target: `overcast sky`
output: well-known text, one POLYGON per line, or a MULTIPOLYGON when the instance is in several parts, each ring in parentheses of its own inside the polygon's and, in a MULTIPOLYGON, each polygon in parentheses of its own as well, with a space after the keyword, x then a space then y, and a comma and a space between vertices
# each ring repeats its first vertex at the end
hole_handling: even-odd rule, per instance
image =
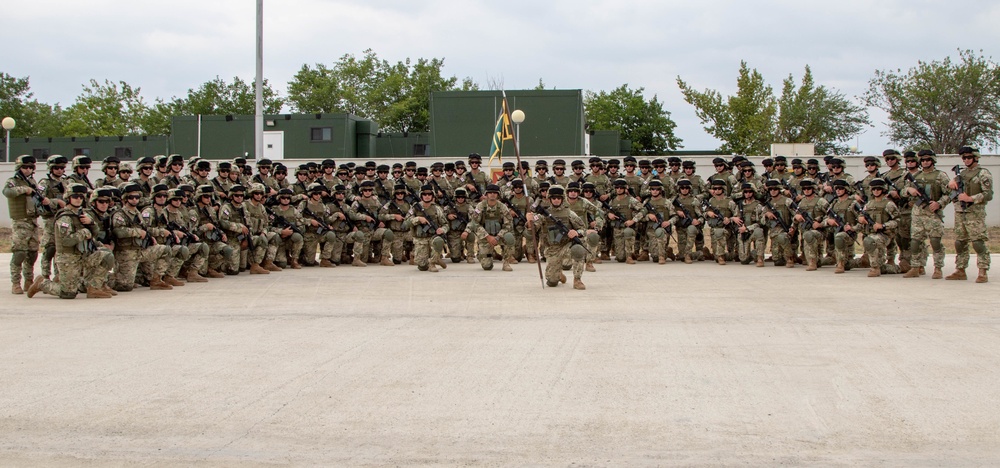
MULTIPOLYGON (((875 69, 908 69, 921 60, 929 61, 958 56, 957 49, 981 50, 987 56, 1000 57, 1000 1, 925 1, 917 0, 765 1, 577 0, 523 1, 439 0, 405 1, 265 0, 264 76, 283 94, 288 82, 303 64, 332 63, 345 54, 360 56, 367 47, 391 63, 408 58, 443 58, 445 75, 471 78, 486 90, 488 81, 501 81, 507 89, 533 88, 541 77, 548 89, 610 90, 626 83, 633 88, 645 88, 647 98, 657 95, 675 121, 685 149, 715 149, 719 143, 706 132, 675 84, 678 75, 697 89, 713 88, 733 94, 740 60, 758 69, 779 95, 782 80, 791 73, 799 81, 805 65, 811 65, 816 82, 854 97, 863 93, 875 69)), ((36 100, 70 106, 88 79, 124 81, 140 88, 147 101, 181 95, 214 77, 254 79, 255 0, 89 1, 8 0, 0 11, 4 41, 0 70, 18 77, 29 76, 36 100)), ((858 148, 869 155, 888 147, 882 112, 872 111, 874 125, 859 138, 858 148)))

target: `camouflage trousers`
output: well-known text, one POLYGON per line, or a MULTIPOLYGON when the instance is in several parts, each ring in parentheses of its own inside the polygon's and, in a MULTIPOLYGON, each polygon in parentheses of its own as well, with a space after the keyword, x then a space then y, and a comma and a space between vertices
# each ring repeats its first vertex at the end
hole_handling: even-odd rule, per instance
POLYGON ((883 274, 895 274, 900 273, 899 266, 888 262, 887 248, 894 238, 882 233, 873 233, 864 237, 863 243, 865 255, 866 255, 872 268, 877 268, 883 274))
POLYGON ((802 234, 803 242, 803 253, 807 264, 808 263, 815 261, 818 267, 821 263, 821 248, 825 238, 824 233, 818 230, 813 229, 809 229, 802 234))
POLYGON ((446 236, 449 251, 449 255, 453 262, 458 262, 468 258, 465 256, 471 256, 475 255, 475 236, 470 234, 464 239, 460 236, 466 231, 449 231, 446 236))
POLYGON ((956 211, 955 226, 956 268, 967 269, 970 260, 969 249, 970 242, 977 255, 977 268, 989 270, 991 262, 989 248, 985 245, 988 238, 985 220, 986 216, 984 211, 960 212, 956 211))
POLYGON ((148 277, 161 276, 166 273, 168 265, 169 248, 163 245, 154 245, 144 249, 120 249, 115 251, 115 272, 112 282, 115 289, 119 291, 131 291, 134 287, 137 273, 141 267, 143 273, 148 277))
POLYGON ((900 215, 897 219, 897 226, 896 231, 887 248, 887 262, 892 263, 896 256, 898 251, 900 261, 905 260, 910 263, 911 257, 911 227, 912 217, 910 213, 900 215))
POLYGON ((369 257, 372 249, 372 243, 380 243, 380 247, 378 255, 379 258, 391 256, 391 244, 394 237, 391 230, 384 228, 378 228, 372 231, 359 230, 352 233, 352 239, 354 242, 353 252, 355 258, 366 262, 369 257))
MULTIPOLYGON (((546 282, 550 287, 554 286, 559 282, 562 271, 562 266, 566 264, 572 264, 573 279, 582 279, 582 275, 584 271, 584 259, 586 254, 584 252, 576 253, 572 252, 573 242, 565 242, 556 246, 551 244, 546 246, 545 251, 546 262, 545 275, 546 282)), ((577 249, 578 251, 583 250, 582 247, 577 249)))
MULTIPOLYGON (((637 237, 635 228, 623 226, 612 229, 613 247, 616 262, 624 262, 628 256, 634 255, 636 247, 637 237)), ((552 260, 546 254, 548 261, 552 260)), ((549 252, 548 247, 545 252, 549 252)))
POLYGON ((56 249, 54 235, 55 230, 54 226, 55 220, 55 216, 47 217, 43 217, 41 222, 42 232, 40 244, 42 253, 41 256, 41 275, 48 278, 53 274, 58 275, 58 269, 54 264, 54 258, 56 253, 56 249))
POLYGON ((56 296, 62 299, 72 299, 76 297, 78 293, 83 280, 84 266, 84 255, 73 252, 71 253, 58 253, 55 257, 55 261, 58 265, 60 273, 58 282, 46 279, 41 284, 41 291, 50 295, 56 296))
POLYGON ((788 233, 779 227, 775 227, 769 231, 769 235, 771 244, 771 255, 776 261, 779 259, 785 260, 795 255, 791 245, 791 238, 788 233))
POLYGON ((526 250, 532 249, 531 244, 525 244, 528 240, 529 230, 522 224, 514 226, 511 233, 514 237, 514 241, 509 253, 509 257, 519 261, 524 258, 526 250))
POLYGON ((732 233, 729 229, 722 227, 713 227, 711 231, 712 253, 717 257, 721 256, 728 260, 732 260, 735 258, 728 249, 732 233))
POLYGON ((14 220, 12 226, 12 256, 10 266, 10 278, 12 283, 19 283, 22 278, 27 285, 34 281, 34 265, 38 255, 39 245, 38 237, 40 230, 36 219, 14 220))
POLYGON ((247 269, 247 264, 251 239, 249 235, 246 237, 247 248, 243 248, 237 236, 227 233, 227 239, 225 243, 233 252, 232 256, 226 259, 223 265, 225 270, 230 273, 234 272, 238 273, 242 269, 247 269))
MULTIPOLYGON (((187 246, 190 254, 190 256, 186 262, 184 262, 183 267, 186 267, 190 271, 201 272, 205 271, 205 265, 210 253, 209 245, 205 242, 192 242, 187 246)), ((173 277, 180 272, 178 271, 173 271, 170 273, 173 277)))
POLYGON ((269 261, 273 261, 277 251, 279 236, 276 232, 271 232, 267 231, 253 237, 252 248, 249 254, 249 261, 254 264, 262 264, 269 261))
POLYGON ((694 260, 700 260, 703 256, 701 251, 694 251, 696 244, 696 239, 702 230, 702 225, 697 226, 691 225, 684 228, 680 228, 676 230, 677 236, 678 251, 677 255, 680 257, 689 256, 694 260))
POLYGON ((190 246, 184 246, 179 244, 167 247, 169 249, 166 274, 173 277, 177 277, 181 268, 191 257, 191 253, 190 246))
POLYGON ((477 236, 476 240, 477 248, 477 257, 482 268, 486 270, 492 269, 494 256, 497 247, 499 247, 501 257, 507 259, 513 256, 515 236, 511 233, 507 233, 503 236, 496 236, 497 246, 491 246, 486 236, 477 236))
MULTIPOLYGON (((115 257, 113 252, 109 249, 102 247, 89 254, 83 255, 83 280, 86 287, 98 289, 108 285, 111 272, 115 265, 115 257)), ((60 275, 60 281, 63 276, 60 275)))
MULTIPOLYGON (((666 257, 666 250, 671 236, 662 228, 658 228, 655 223, 649 223, 649 226, 646 230, 647 247, 646 248, 652 258, 657 259, 666 257)), ((593 261, 589 257, 587 261, 593 261)))
POLYGON ((747 264, 754 260, 763 260, 764 254, 766 247, 766 241, 764 231, 758 224, 747 226, 747 233, 737 233, 737 242, 739 254, 739 259, 742 263, 747 264), (753 247, 751 250, 751 243, 753 247))
POLYGON ((232 248, 226 242, 218 241, 206 241, 209 251, 208 258, 206 262, 206 271, 200 271, 200 273, 206 273, 207 269, 211 269, 220 272, 226 269, 234 260, 238 263, 239 257, 239 251, 232 248))
POLYGON ((444 239, 439 236, 421 238, 415 237, 413 240, 414 244, 413 257, 418 270, 423 271, 427 271, 431 263, 436 263, 441 260, 444 244, 444 239))
POLYGON ((279 237, 278 246, 275 256, 275 262, 283 267, 288 265, 289 259, 298 259, 302 251, 304 244, 304 239, 302 235, 294 232, 287 237, 279 237))
POLYGON ((317 264, 317 253, 320 254, 319 260, 332 260, 332 256, 336 246, 335 245, 337 240, 336 235, 333 231, 327 231, 321 235, 315 232, 311 232, 307 231, 303 237, 303 247, 301 252, 305 265, 313 265, 317 264))
POLYGON ((406 250, 408 246, 412 244, 413 241, 412 234, 409 230, 405 230, 401 231, 393 231, 393 239, 390 246, 391 255, 394 262, 399 263, 408 258, 406 250))
POLYGON ((838 263, 843 263, 847 266, 854 266, 852 262, 856 253, 855 251, 856 237, 852 237, 849 233, 844 231, 834 233, 834 255, 838 263))
POLYGON ((941 240, 944 228, 943 219, 934 214, 921 214, 912 216, 911 231, 911 265, 919 267, 925 266, 928 257, 927 244, 928 238, 933 252, 933 262, 934 268, 944 268, 945 250, 941 240))

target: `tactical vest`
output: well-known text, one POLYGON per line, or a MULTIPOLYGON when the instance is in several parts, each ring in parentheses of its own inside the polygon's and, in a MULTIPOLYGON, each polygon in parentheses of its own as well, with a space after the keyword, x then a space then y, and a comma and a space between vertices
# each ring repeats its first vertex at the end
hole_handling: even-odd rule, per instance
MULTIPOLYGON (((15 221, 28 220, 34 220, 37 216, 35 209, 34 204, 27 194, 19 194, 8 199, 8 208, 11 219, 15 221)), ((8 186, 17 187, 34 187, 18 177, 15 177, 8 180, 8 186)))
POLYGON ((67 208, 59 211, 57 214, 55 229, 55 233, 56 237, 55 242, 56 250, 57 254, 64 254, 69 253, 80 254, 75 244, 68 246, 63 244, 60 227, 60 223, 68 223, 72 227, 70 235, 76 233, 84 229, 86 229, 80 221, 75 209, 67 208))
POLYGON ((936 169, 928 172, 924 171, 918 172, 914 177, 916 184, 923 188, 924 192, 930 197, 931 201, 938 201, 942 196, 945 189, 937 180, 942 172, 936 169))

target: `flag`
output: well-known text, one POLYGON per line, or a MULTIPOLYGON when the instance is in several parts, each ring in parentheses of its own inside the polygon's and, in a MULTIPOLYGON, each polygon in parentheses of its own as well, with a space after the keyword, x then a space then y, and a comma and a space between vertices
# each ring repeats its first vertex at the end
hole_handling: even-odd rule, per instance
POLYGON ((503 142, 507 140, 513 140, 514 136, 512 130, 506 97, 504 97, 502 103, 502 109, 496 124, 491 146, 489 163, 487 167, 492 167, 492 163, 495 157, 502 162, 502 158, 503 142))

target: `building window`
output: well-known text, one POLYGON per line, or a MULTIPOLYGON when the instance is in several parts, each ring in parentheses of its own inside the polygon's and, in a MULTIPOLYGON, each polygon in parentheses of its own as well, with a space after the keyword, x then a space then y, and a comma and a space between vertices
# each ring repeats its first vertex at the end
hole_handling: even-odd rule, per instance
POLYGON ((423 144, 413 144, 413 152, 414 156, 429 156, 429 145, 423 144))
POLYGON ((74 156, 82 155, 90 157, 90 148, 74 148, 73 153, 74 156))
POLYGON ((327 141, 332 141, 332 127, 316 127, 311 129, 311 136, 310 140, 314 142, 327 141))
POLYGON ((47 159, 50 155, 50 148, 34 148, 32 151, 32 156, 38 161, 42 161, 47 159))
POLYGON ((114 154, 115 152, 115 156, 121 160, 126 160, 131 159, 132 155, 132 147, 115 147, 114 154))

